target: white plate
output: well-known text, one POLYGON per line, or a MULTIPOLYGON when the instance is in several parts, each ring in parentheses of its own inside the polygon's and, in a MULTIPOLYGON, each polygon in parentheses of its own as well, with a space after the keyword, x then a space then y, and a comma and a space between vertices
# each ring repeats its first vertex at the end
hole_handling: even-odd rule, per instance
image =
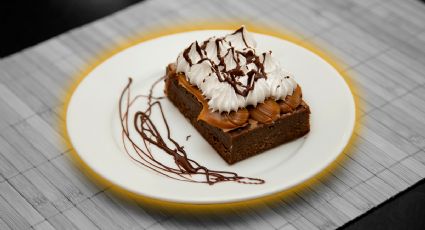
MULTIPOLYGON (((190 183, 173 180, 156 173, 136 163, 124 152, 120 136, 121 132, 118 111, 119 96, 131 75, 134 81, 132 88, 133 94, 146 94, 152 82, 164 75, 166 65, 175 60, 179 52, 195 40, 200 41, 212 36, 223 35, 229 32, 220 30, 204 30, 171 35, 144 42, 127 49, 113 56, 101 64, 85 77, 73 94, 67 110, 67 129, 72 145, 83 161, 102 177, 123 188, 137 194, 166 201, 202 204, 223 203, 240 201, 269 195, 287 189, 303 182, 318 173, 335 160, 346 145, 352 133, 355 121, 355 108, 352 93, 341 75, 327 62, 308 50, 292 43, 275 37, 259 34, 253 34, 261 50, 272 50, 274 57, 278 59, 284 67, 294 73, 295 78, 302 88, 304 100, 308 103, 311 109, 311 130, 309 134, 295 141, 280 146, 231 166, 227 165, 168 100, 163 100, 166 116, 172 126, 172 134, 175 139, 184 145, 189 157, 211 169, 232 171, 244 176, 264 179, 267 183, 260 185, 248 185, 231 182, 219 183, 214 185, 190 183), (186 135, 192 135, 187 142, 186 135)), ((162 92, 163 85, 157 91, 162 92)))

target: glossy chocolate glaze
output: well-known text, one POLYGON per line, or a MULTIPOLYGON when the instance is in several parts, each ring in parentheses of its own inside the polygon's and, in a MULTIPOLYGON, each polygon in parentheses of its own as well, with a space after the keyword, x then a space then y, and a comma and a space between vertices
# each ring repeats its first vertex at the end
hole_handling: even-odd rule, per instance
MULTIPOLYGON (((261 179, 240 176, 236 173, 232 172, 212 170, 189 158, 183 146, 178 143, 171 136, 170 128, 162 108, 161 99, 152 96, 153 90, 157 83, 165 78, 160 79, 153 84, 148 95, 138 95, 132 98, 130 94, 130 88, 133 80, 130 78, 128 83, 121 93, 119 104, 120 121, 122 128, 122 140, 126 152, 133 160, 154 171, 170 178, 182 181, 197 183, 206 183, 210 185, 221 182, 226 182, 231 181, 246 184, 262 184, 266 182, 261 179), (151 119, 151 112, 156 106, 159 110, 166 129, 167 136, 163 137, 158 130, 156 125, 151 119), (158 160, 155 156, 155 153, 151 151, 151 145, 157 146, 160 150, 174 158, 175 167, 166 165, 158 160), (142 98, 147 99, 147 108, 142 111, 137 111, 134 115, 129 114, 130 108, 136 100, 142 98), (144 146, 138 145, 130 134, 130 128, 134 128, 138 135, 137 138, 142 138, 144 146), (130 148, 137 152, 138 157, 133 156, 130 152, 130 148), (133 124, 129 124, 129 116, 134 116, 134 120, 133 124), (199 174, 201 177, 194 176, 199 174)), ((230 118, 233 122, 234 118, 230 118)))

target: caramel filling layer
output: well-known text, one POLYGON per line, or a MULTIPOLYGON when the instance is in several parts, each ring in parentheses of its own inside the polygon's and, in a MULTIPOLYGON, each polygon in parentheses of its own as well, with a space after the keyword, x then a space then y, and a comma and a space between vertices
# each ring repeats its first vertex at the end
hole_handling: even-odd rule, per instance
POLYGON ((220 113, 218 112, 213 112, 209 109, 208 102, 199 89, 188 82, 184 74, 180 73, 176 74, 174 71, 174 74, 169 73, 168 77, 176 76, 180 85, 184 87, 188 91, 193 94, 202 105, 202 109, 197 119, 202 120, 211 125, 227 131, 248 125, 250 123, 270 123, 278 119, 282 114, 291 113, 299 106, 302 100, 302 94, 301 89, 298 85, 292 95, 288 95, 284 100, 279 100, 277 101, 272 98, 266 99, 263 103, 259 103, 256 107, 248 106, 248 108, 242 108, 229 113, 225 112, 220 113))

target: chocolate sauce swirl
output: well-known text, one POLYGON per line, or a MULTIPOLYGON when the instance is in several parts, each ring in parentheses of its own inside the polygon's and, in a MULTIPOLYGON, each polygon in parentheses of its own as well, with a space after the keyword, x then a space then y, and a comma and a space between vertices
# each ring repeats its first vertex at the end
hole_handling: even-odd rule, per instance
POLYGON ((170 178, 182 181, 197 183, 205 183, 212 185, 221 182, 227 182, 231 181, 244 184, 262 184, 266 182, 261 179, 240 176, 235 172, 212 170, 189 158, 183 146, 181 145, 171 137, 171 131, 163 110, 160 100, 164 97, 153 97, 153 88, 164 78, 157 80, 151 87, 148 95, 137 95, 132 99, 130 89, 133 80, 129 77, 129 82, 123 90, 119 100, 119 106, 120 120, 122 128, 122 140, 126 152, 132 159, 151 170, 170 178), (158 109, 161 115, 162 121, 166 128, 166 138, 161 135, 156 125, 151 118, 151 114, 154 109, 158 109), (156 155, 152 150, 152 146, 156 146, 160 150, 172 157, 174 160, 175 165, 169 166, 158 160, 155 156, 156 155), (143 99, 147 99, 147 108, 136 112, 131 116, 134 116, 133 124, 129 124, 130 108, 136 100, 143 99), (137 144, 134 138, 139 138, 143 141, 143 146, 137 144), (130 128, 134 128, 137 134, 136 137, 130 134, 130 128), (129 153, 131 149, 137 154, 137 157, 129 153))

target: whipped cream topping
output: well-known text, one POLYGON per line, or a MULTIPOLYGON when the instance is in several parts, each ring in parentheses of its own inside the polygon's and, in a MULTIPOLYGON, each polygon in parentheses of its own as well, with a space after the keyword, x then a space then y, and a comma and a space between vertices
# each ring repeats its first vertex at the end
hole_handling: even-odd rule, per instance
POLYGON ((286 96, 292 94, 297 85, 291 73, 282 68, 279 62, 273 58, 271 51, 266 52, 256 55, 256 42, 251 35, 247 32, 246 28, 243 26, 234 32, 223 37, 212 37, 205 41, 200 46, 196 40, 178 56, 176 63, 178 73, 184 73, 188 81, 199 88, 202 93, 208 101, 208 107, 214 111, 225 112, 235 111, 240 108, 244 108, 249 105, 255 106, 268 98, 273 98, 276 100, 285 99, 286 96))

